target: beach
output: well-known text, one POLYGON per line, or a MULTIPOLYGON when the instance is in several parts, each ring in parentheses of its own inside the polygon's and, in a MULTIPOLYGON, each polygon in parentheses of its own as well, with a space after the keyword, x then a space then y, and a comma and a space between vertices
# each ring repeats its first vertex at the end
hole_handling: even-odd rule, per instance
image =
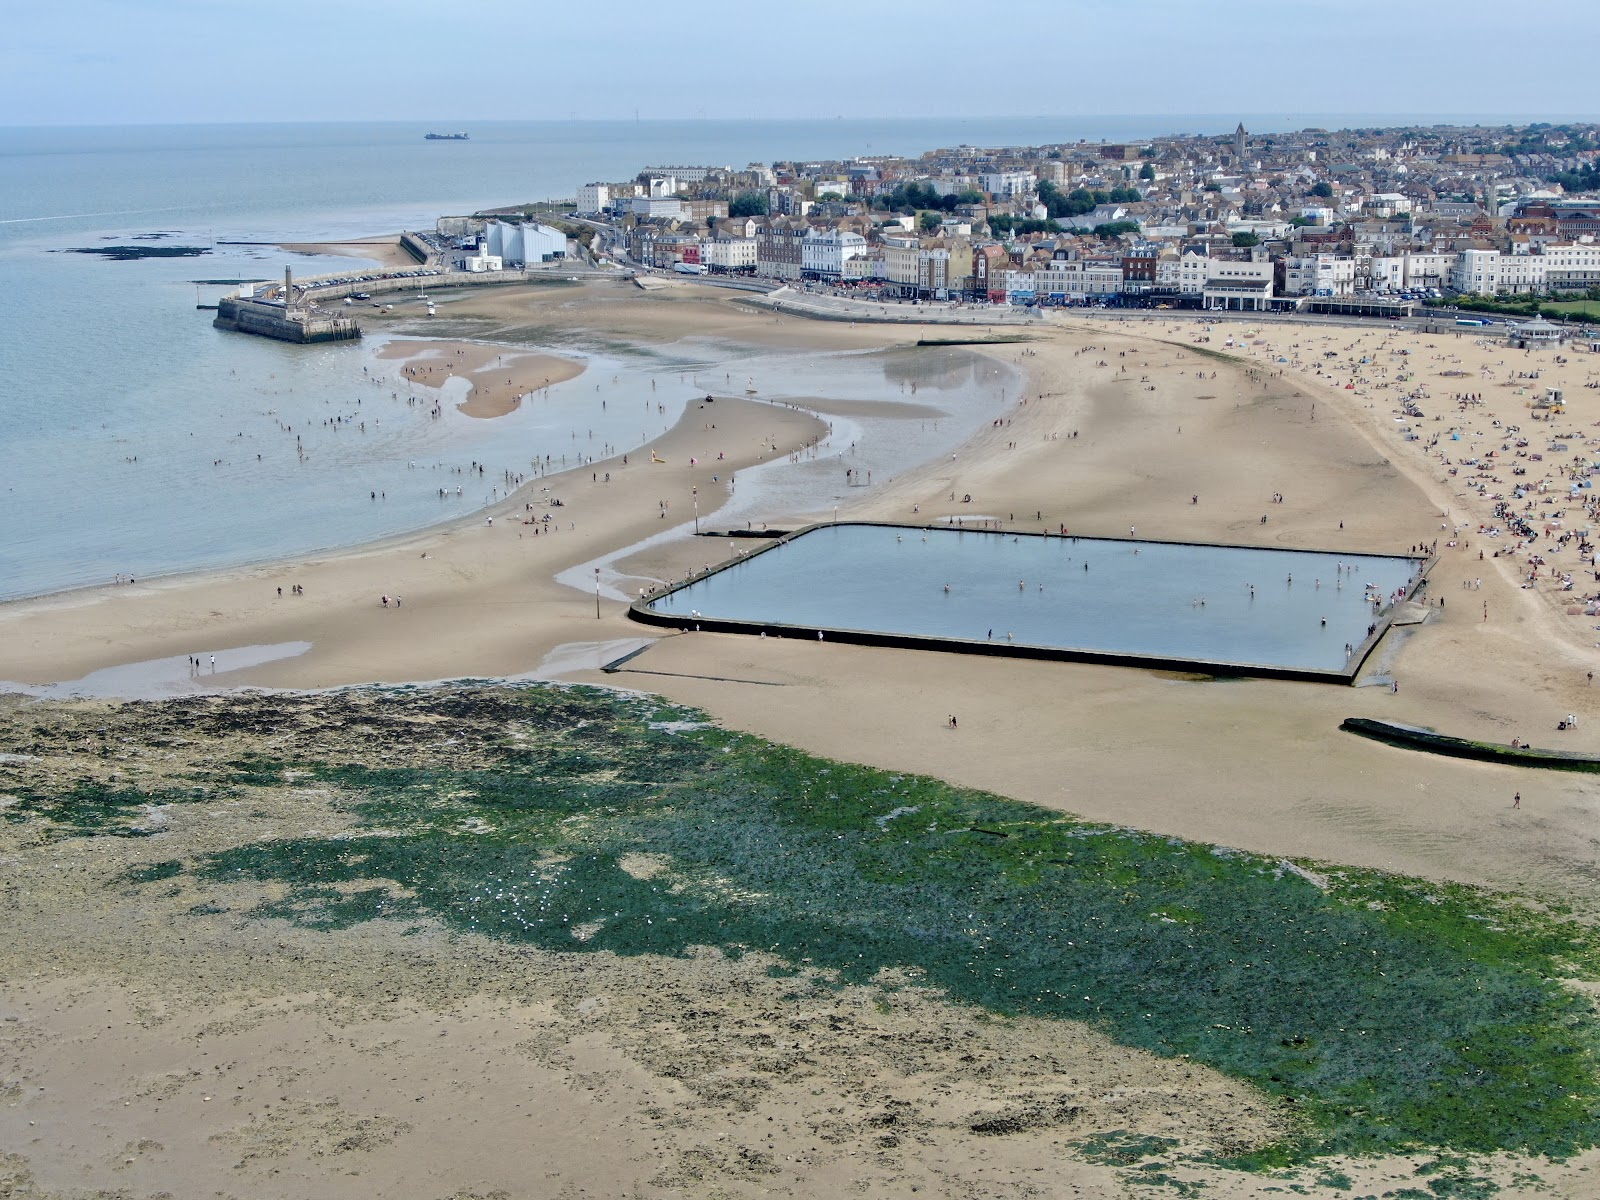
POLYGON ((456 405, 459 411, 476 418, 500 417, 515 411, 526 396, 578 377, 583 371, 583 363, 552 355, 505 352, 503 347, 472 343, 394 340, 384 345, 377 355, 382 361, 401 360, 401 373, 412 384, 440 390, 452 379, 463 378, 469 388, 465 399, 456 405))
MULTIPOLYGON (((850 763, 929 775, 1091 819, 1270 855, 1368 867, 1600 906, 1599 802, 1587 776, 1434 758, 1341 733, 1346 716, 1379 717, 1485 740, 1594 752, 1595 628, 1549 571, 1576 562, 1575 545, 1550 552, 1557 531, 1580 527, 1583 500, 1567 501, 1567 467, 1592 455, 1597 357, 1575 347, 1524 354, 1473 336, 1310 324, 1068 316, 972 351, 1006 372, 993 417, 937 455, 857 489, 841 478, 851 449, 828 435, 870 415, 878 438, 955 418, 938 388, 908 388, 903 410, 842 395, 774 405, 729 376, 648 444, 538 476, 473 516, 344 552, 0 604, 0 679, 45 686, 128 664, 200 656, 178 693, 536 676, 651 692, 705 710, 724 726, 850 763), (739 554, 741 540, 692 536, 750 522, 788 529, 834 516, 914 524, 990 521, 1005 529, 1437 556, 1426 589, 1429 621, 1389 632, 1366 668, 1393 686, 1335 687, 653 629, 627 620, 627 600, 739 554), (1545 484, 1536 565, 1493 510, 1512 486, 1545 484), (293 644, 305 650, 213 675, 212 652, 293 644), (755 487, 824 461, 833 481, 825 491, 755 487), (1532 405, 1548 386, 1564 389, 1566 412, 1546 423, 1532 405), (1425 386, 1421 417, 1396 420, 1402 394, 1425 386), (782 499, 745 517, 751 495, 782 499), (646 646, 613 674, 597 667, 646 646)), ((1163 1097, 1149 1112, 1110 1108, 1087 1125, 1216 1138, 1205 1111, 1219 1105, 1261 1132, 1277 1118, 1222 1077, 1092 1040, 1047 1046, 1064 1031, 1013 1027, 1022 1055, 984 1050, 993 1073, 888 1051, 862 1071, 804 1073, 746 1106, 667 1077, 649 1046, 717 1040, 649 1001, 662 988, 780 1040, 786 1010, 757 963, 736 967, 717 959, 553 962, 446 938, 419 950, 392 928, 340 932, 342 950, 308 930, 209 917, 182 949, 170 937, 194 898, 185 893, 56 945, 50 911, 110 912, 93 895, 127 865, 83 847, 84 880, 30 866, 6 1004, 30 1023, 15 1072, 59 1090, 44 1118, 91 1136, 72 1116, 74 1095, 174 1096, 159 1115, 104 1117, 88 1177, 107 1195, 126 1157, 131 1177, 224 1188, 234 1161, 285 1166, 295 1195, 343 1195, 329 1161, 361 1162, 361 1194, 381 1194, 420 1168, 424 1126, 450 1146, 428 1194, 706 1194, 712 1178, 742 1197, 780 1180, 796 1196, 867 1185, 877 1194, 1122 1195, 1110 1169, 1066 1160, 1051 1129, 1002 1140, 941 1132, 923 1160, 880 1144, 862 1115, 895 1101, 975 1110, 1027 1092, 1030 1054, 1055 1054, 1081 1072, 1086 1094, 1163 1097), (518 1184, 495 1153, 531 1127, 548 1182, 518 1184), (111 1079, 86 1056, 105 1008, 117 1062, 111 1079), (159 971, 110 952, 114 940, 163 946, 159 971), (234 1119, 214 1122, 205 1106, 227 1083, 234 1119), (815 1087, 844 1093, 843 1116, 808 1098, 815 1087), (144 1138, 168 1164, 140 1177, 144 1138), (207 1054, 254 1071, 226 1082, 207 1054)), ((379 316, 388 360, 417 375, 466 376, 484 420, 578 364, 558 351, 606 340, 657 349, 704 336, 762 351, 931 353, 941 327, 810 321, 685 282, 651 295, 623 285, 489 290, 444 298, 436 325, 379 316)), ((981 1040, 981 1019, 921 993, 889 1012, 846 990, 821 1007, 881 1048, 923 1026, 981 1040)), ((240 816, 257 835, 338 821, 326 798, 311 792, 240 816)), ((66 1187, 74 1152, 32 1143, 25 1153, 41 1186, 66 1187)), ((239 835, 219 814, 184 827, 187 851, 239 835)), ((1591 1195, 1585 1154, 1547 1178, 1561 1195, 1591 1195)), ((1356 1172, 1374 1190, 1410 1169, 1392 1160, 1356 1172)), ((738 1076, 757 1053, 726 1050, 715 1069, 738 1076)), ((1228 1195, 1253 1195, 1270 1184, 1230 1177, 1228 1195)))

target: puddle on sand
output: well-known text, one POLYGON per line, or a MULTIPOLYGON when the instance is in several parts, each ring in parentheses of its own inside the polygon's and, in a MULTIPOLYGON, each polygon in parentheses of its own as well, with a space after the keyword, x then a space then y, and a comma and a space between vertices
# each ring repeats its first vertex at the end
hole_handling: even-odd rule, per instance
POLYGON ((41 698, 151 699, 221 690, 227 673, 305 654, 313 643, 297 641, 282 643, 200 651, 198 670, 187 655, 148 660, 101 669, 76 680, 39 685, 0 681, 0 691, 22 693, 41 698))
POLYGON ((564 643, 553 648, 533 671, 526 674, 509 677, 509 682, 524 680, 553 680, 578 671, 594 671, 615 660, 654 643, 658 639, 651 637, 642 637, 604 641, 564 643))

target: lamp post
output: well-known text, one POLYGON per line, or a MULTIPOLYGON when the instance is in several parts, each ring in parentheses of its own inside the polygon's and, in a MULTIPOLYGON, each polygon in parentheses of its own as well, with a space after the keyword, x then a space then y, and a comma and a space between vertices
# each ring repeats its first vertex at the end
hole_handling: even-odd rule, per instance
POLYGON ((594 568, 595 582, 596 620, 601 619, 600 590, 600 567, 594 568))

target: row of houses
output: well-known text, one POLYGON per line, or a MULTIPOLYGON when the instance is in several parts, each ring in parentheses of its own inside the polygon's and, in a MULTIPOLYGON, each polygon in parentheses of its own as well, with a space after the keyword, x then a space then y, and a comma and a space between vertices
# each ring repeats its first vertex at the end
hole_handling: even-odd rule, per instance
POLYGON ((781 280, 882 286, 899 293, 1044 300, 1156 294, 1233 306, 1291 297, 1338 299, 1462 293, 1574 292, 1600 286, 1600 202, 1563 193, 1600 169, 1600 126, 1545 126, 1493 128, 1451 127, 1325 131, 1155 138, 1143 143, 945 148, 913 158, 881 154, 842 161, 647 168, 631 181, 583 185, 576 207, 611 220, 626 236, 630 257, 651 267, 696 262, 713 272, 749 272, 781 280))

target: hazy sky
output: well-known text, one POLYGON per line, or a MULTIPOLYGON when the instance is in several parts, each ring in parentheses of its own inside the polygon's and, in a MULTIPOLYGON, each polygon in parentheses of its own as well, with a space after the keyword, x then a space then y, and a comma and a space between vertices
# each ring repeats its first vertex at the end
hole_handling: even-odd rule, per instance
POLYGON ((1582 115, 1600 108, 1592 82, 1600 31, 1593 0, 1546 0, 1522 13, 1485 0, 1016 0, 1008 2, 809 0, 800 4, 673 4, 642 0, 590 3, 526 0, 7 0, 0 70, 0 123, 13 125, 396 119, 441 122, 492 119, 677 117, 956 116, 1315 112, 1380 113, 1520 112, 1582 115))

